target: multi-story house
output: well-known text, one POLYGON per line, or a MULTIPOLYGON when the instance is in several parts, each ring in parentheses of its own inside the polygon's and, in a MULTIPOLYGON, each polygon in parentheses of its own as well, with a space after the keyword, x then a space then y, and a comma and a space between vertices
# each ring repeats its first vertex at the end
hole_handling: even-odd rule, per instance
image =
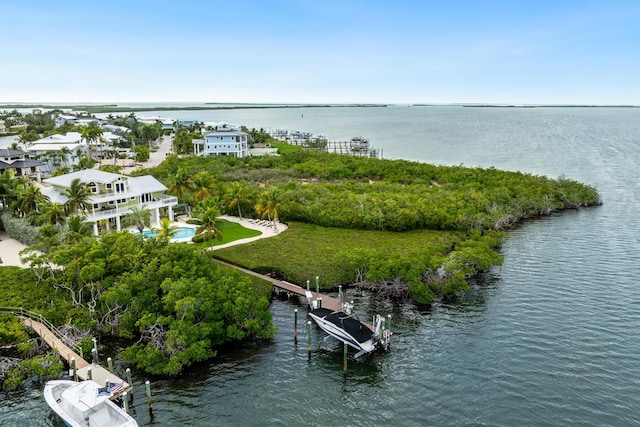
POLYGON ((13 170, 16 177, 27 176, 40 182, 40 168, 44 163, 40 161, 31 159, 26 156, 29 154, 18 150, 4 149, 0 149, 0 173, 4 172, 7 169, 13 170))
POLYGON ((87 169, 42 180, 48 186, 42 189, 42 193, 49 197, 51 202, 64 204, 68 199, 65 193, 75 178, 87 184, 92 194, 89 201, 91 208, 83 214, 88 222, 93 223, 94 234, 98 235, 100 230, 109 229, 122 230, 124 217, 131 213, 131 207, 143 207, 150 212, 152 226, 157 226, 162 218, 166 217, 173 221, 173 207, 177 205, 178 201, 176 197, 163 194, 168 189, 152 176, 133 177, 91 169, 87 169))
POLYGON ((249 155, 248 138, 248 134, 241 131, 230 129, 221 129, 209 132, 206 132, 203 139, 193 140, 195 154, 201 156, 226 155, 238 157, 245 157, 249 155))
POLYGON ((69 132, 65 135, 55 134, 40 139, 28 144, 27 148, 31 156, 39 158, 44 161, 43 174, 47 175, 52 173, 61 166, 66 166, 70 168, 77 163, 82 155, 89 153, 89 146, 84 142, 81 134, 77 132, 69 132))

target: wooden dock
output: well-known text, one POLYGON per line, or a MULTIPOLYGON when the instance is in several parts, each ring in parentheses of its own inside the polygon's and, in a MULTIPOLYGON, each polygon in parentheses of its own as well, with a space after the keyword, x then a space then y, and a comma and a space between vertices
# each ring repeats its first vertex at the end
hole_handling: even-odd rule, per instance
POLYGON ((41 320, 37 320, 32 317, 38 317, 24 310, 16 310, 11 313, 19 316, 26 326, 34 330, 46 344, 59 353, 61 357, 65 360, 68 366, 72 367, 72 359, 75 363, 77 376, 79 380, 86 380, 90 379, 105 387, 108 381, 112 385, 112 389, 111 399, 117 399, 125 392, 131 392, 132 386, 127 382, 103 367, 96 363, 90 363, 84 359, 82 355, 75 351, 71 342, 59 333, 55 333, 55 328, 39 316, 41 320))
POLYGON ((288 292, 306 297, 310 304, 314 301, 321 299, 322 308, 323 307, 336 311, 341 311, 343 307, 342 301, 336 298, 306 289, 297 285, 270 277, 221 260, 216 259, 217 262, 223 265, 230 267, 271 282, 275 287, 288 292))
MULTIPOLYGON (((305 297, 307 300, 310 306, 319 299, 321 300, 321 306, 334 311, 343 311, 343 303, 340 299, 319 293, 291 283, 273 278, 238 266, 218 259, 214 259, 219 263, 257 277, 271 282, 273 286, 281 290, 305 297)), ((373 331, 375 330, 373 325, 367 322, 361 322, 366 326, 373 331)))

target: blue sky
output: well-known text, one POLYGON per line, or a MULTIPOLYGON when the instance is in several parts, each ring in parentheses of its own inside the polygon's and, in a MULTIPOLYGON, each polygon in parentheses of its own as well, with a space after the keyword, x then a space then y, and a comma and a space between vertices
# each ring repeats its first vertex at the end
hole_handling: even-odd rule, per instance
POLYGON ((0 0, 0 102, 188 102, 397 103, 640 104, 640 0, 573 1, 480 1, 275 0, 193 1, 172 2, 156 1, 18 1, 0 0))

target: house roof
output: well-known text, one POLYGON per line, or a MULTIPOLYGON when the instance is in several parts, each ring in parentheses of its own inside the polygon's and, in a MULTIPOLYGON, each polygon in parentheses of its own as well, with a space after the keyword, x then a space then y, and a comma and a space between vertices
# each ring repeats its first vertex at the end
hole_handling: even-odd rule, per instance
POLYGON ((66 188, 70 187, 73 180, 78 179, 82 182, 87 183, 92 182, 105 183, 109 183, 114 181, 121 177, 121 175, 94 169, 84 169, 82 170, 45 179, 42 181, 52 185, 66 188))
POLYGON ((58 143, 78 143, 82 142, 82 134, 78 132, 69 132, 64 135, 58 134, 54 134, 40 139, 33 142, 33 144, 58 143))
POLYGON ((246 133, 238 130, 230 129, 219 129, 215 131, 211 131, 204 133, 204 136, 226 136, 230 135, 239 136, 244 136, 249 135, 246 133))
POLYGON ((4 169, 1 165, 2 164, 4 164, 11 168, 20 168, 31 167, 40 166, 44 165, 44 162, 36 160, 28 159, 24 159, 26 160, 17 160, 10 164, 7 164, 1 161, 0 161, 0 169, 4 169))
POLYGON ((155 178, 150 175, 135 177, 128 177, 129 189, 130 193, 142 194, 146 193, 162 191, 166 191, 167 187, 165 186, 155 178))
POLYGON ((65 204, 68 199, 68 197, 54 188, 54 187, 41 187, 41 193, 48 198, 51 203, 65 204))
POLYGON ((133 177, 92 169, 82 170, 59 176, 44 179, 43 182, 58 187, 69 188, 73 180, 78 179, 82 182, 87 183, 91 182, 104 184, 113 182, 122 177, 126 178, 128 185, 127 195, 129 196, 161 191, 167 191, 166 187, 154 177, 149 175, 137 177, 133 177))
POLYGON ((46 151, 58 151, 65 147, 66 147, 72 151, 74 151, 79 147, 86 147, 86 144, 74 143, 44 143, 42 144, 34 144, 29 146, 29 151, 32 152, 41 151, 45 152, 46 151))
POLYGON ((5 149, 0 149, 0 157, 8 157, 23 156, 28 154, 24 152, 19 150, 5 149))

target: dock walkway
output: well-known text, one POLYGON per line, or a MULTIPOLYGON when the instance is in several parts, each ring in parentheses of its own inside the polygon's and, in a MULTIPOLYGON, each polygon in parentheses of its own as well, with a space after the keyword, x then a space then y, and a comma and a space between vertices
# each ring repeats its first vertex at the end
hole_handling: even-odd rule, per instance
POLYGON ((218 259, 214 260, 221 264, 241 271, 247 274, 249 274, 271 282, 277 288, 305 297, 310 301, 322 300, 322 306, 333 311, 341 311, 343 308, 342 301, 336 298, 309 290, 297 285, 284 281, 272 278, 272 277, 258 273, 218 259))
POLYGON ((68 366, 72 367, 72 360, 75 361, 77 377, 81 380, 85 380, 90 379, 103 386, 108 382, 113 385, 111 399, 119 398, 124 391, 129 392, 133 389, 130 384, 108 370, 96 363, 90 363, 84 359, 82 354, 78 354, 73 345, 69 339, 65 337, 52 325, 39 315, 22 309, 0 309, 0 312, 10 313, 18 316, 26 326, 34 330, 46 344, 59 353, 61 357, 65 360, 68 366))
MULTIPOLYGON (((333 311, 343 311, 343 304, 340 299, 309 290, 297 285, 288 282, 273 278, 221 260, 215 258, 215 261, 223 265, 230 267, 271 282, 276 287, 282 290, 306 297, 310 304, 314 301, 321 299, 321 306, 333 311)), ((374 332, 374 326, 367 322, 361 322, 366 326, 374 332)))

